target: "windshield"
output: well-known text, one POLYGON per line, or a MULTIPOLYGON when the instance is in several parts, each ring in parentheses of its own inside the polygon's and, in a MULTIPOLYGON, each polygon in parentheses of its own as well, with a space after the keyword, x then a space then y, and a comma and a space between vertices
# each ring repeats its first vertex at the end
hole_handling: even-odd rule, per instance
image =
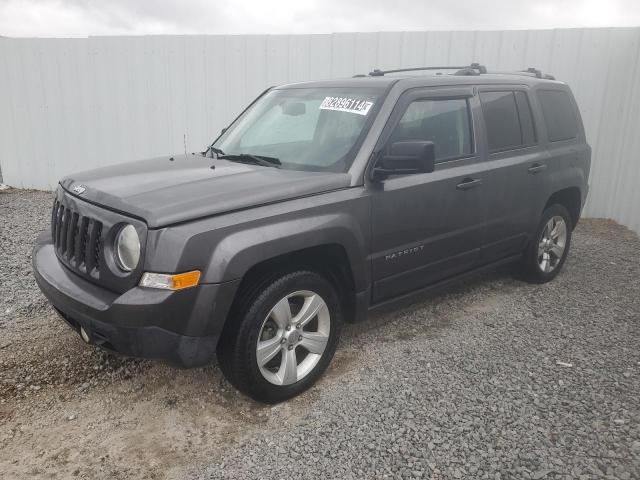
POLYGON ((380 89, 344 88, 295 88, 270 91, 249 108, 214 144, 215 148, 223 152, 227 158, 243 155, 267 157, 279 160, 279 168, 302 170, 347 172, 378 105, 380 94, 380 89))

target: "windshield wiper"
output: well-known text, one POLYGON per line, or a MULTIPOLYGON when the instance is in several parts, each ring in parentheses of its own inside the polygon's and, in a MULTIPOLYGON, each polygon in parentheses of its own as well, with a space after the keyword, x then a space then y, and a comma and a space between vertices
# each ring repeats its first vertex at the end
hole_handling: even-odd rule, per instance
POLYGON ((207 147, 207 149, 201 154, 205 157, 207 157, 210 151, 212 154, 212 158, 214 153, 218 159, 221 155, 225 155, 225 153, 220 149, 211 145, 207 147))
POLYGON ((282 164, 278 158, 252 154, 244 153, 240 154, 218 154, 218 158, 222 159, 226 159, 231 161, 235 161, 243 163, 252 163, 268 167, 276 167, 282 164))

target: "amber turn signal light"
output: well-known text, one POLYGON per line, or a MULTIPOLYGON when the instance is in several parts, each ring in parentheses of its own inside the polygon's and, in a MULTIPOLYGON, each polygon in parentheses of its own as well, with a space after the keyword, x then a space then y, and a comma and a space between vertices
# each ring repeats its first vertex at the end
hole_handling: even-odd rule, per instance
POLYGON ((201 272, 197 270, 176 274, 165 274, 146 272, 144 273, 140 282, 140 286, 150 288, 173 290, 180 290, 196 286, 199 282, 201 272))

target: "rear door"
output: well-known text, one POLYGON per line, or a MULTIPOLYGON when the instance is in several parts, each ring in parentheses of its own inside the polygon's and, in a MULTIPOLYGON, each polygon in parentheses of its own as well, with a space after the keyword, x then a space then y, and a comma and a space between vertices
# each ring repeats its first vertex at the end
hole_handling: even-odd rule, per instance
POLYGON ((473 129, 478 104, 472 87, 445 89, 434 88, 409 91, 400 98, 375 150, 382 152, 394 141, 423 140, 434 142, 436 157, 435 172, 392 176, 382 181, 369 184, 372 201, 372 240, 373 304, 423 287, 476 266, 479 258, 486 215, 486 180, 476 147, 473 129))
POLYGON ((524 86, 484 86, 479 89, 484 135, 482 146, 485 150, 488 181, 486 196, 488 211, 487 226, 480 262, 488 263, 519 253, 526 247, 529 237, 537 225, 540 213, 547 195, 548 173, 548 153, 539 143, 539 136, 531 106, 528 89, 524 86))

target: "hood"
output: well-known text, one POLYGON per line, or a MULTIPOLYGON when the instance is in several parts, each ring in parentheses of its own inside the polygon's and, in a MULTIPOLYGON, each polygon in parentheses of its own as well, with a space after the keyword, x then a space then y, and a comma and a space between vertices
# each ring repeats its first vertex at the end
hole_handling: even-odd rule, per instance
POLYGON ((348 187, 350 183, 350 175, 343 173, 305 172, 251 165, 191 155, 180 154, 173 157, 169 156, 111 166, 83 172, 66 177, 59 183, 70 194, 98 205, 145 220, 151 229, 189 220, 348 187))

